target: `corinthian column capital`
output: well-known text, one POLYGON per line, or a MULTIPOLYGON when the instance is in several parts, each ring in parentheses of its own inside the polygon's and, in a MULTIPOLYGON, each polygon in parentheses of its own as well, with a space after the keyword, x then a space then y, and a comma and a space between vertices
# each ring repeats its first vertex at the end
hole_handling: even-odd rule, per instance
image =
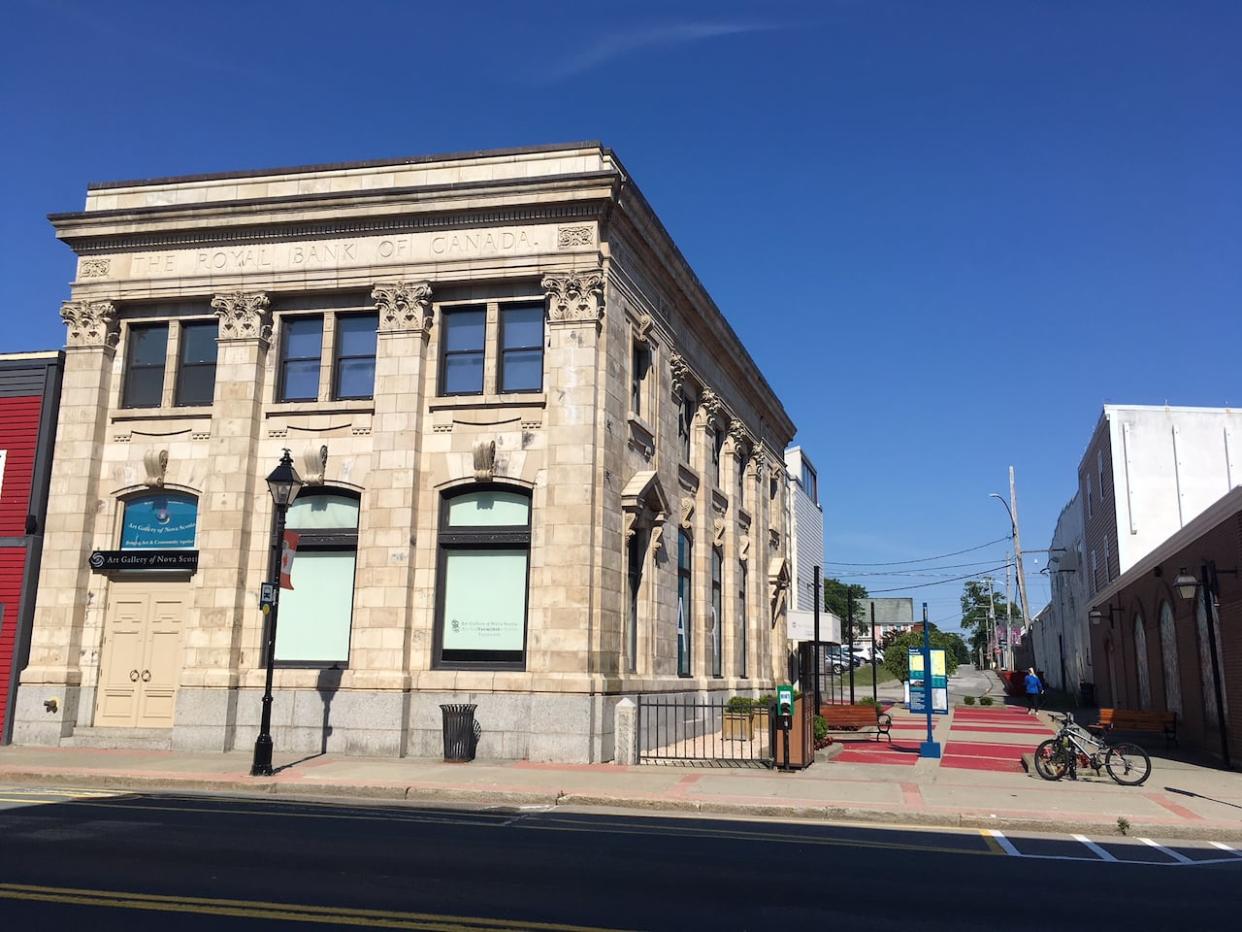
POLYGON ((597 322, 603 317, 604 281, 603 271, 597 269, 586 271, 572 271, 549 273, 543 278, 542 283, 548 302, 548 313, 550 321, 566 321, 597 322))
POLYGON ((211 305, 219 319, 219 340, 239 340, 254 339, 268 341, 271 335, 271 318, 268 295, 261 293, 247 293, 238 291, 216 295, 212 298, 211 305))
POLYGON ((60 314, 67 327, 67 347, 113 347, 117 341, 115 310, 113 303, 109 301, 69 301, 62 304, 60 314))
POLYGON ((371 295, 379 315, 379 331, 384 332, 428 332, 432 324, 431 301, 432 288, 429 282, 398 282, 390 284, 382 283, 375 285, 371 295))

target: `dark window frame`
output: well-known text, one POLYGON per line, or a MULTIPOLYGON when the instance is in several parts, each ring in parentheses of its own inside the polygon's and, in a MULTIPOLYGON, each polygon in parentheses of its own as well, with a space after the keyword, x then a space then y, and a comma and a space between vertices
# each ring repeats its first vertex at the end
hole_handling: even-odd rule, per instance
MULTIPOLYGON (((544 390, 544 371, 546 328, 546 309, 543 303, 528 301, 503 303, 499 304, 497 343, 497 392, 503 394, 537 394, 544 390), (532 388, 507 388, 505 382, 505 361, 508 353, 527 352, 539 350, 539 386, 532 388), (517 310, 529 310, 535 308, 539 310, 541 327, 538 344, 510 346, 506 345, 506 312, 517 310)), ((485 317, 484 340, 484 366, 486 362, 486 319, 485 317)))
POLYGON ((186 336, 188 330, 198 328, 205 330, 209 328, 218 332, 218 320, 198 319, 180 321, 178 339, 177 368, 174 385, 174 405, 180 407, 205 406, 214 404, 214 389, 218 364, 218 339, 213 341, 217 348, 217 356, 209 363, 186 361, 186 350, 188 343, 186 336), (184 401, 184 377, 187 370, 208 369, 212 371, 212 397, 205 401, 184 401))
POLYGON ((711 460, 713 469, 715 486, 720 489, 721 483, 721 463, 725 438, 725 431, 717 424, 712 426, 711 460))
POLYGON ((487 305, 475 303, 441 307, 438 386, 438 397, 457 397, 480 396, 485 393, 486 385, 487 310, 487 305), (468 312, 481 314, 483 319, 481 344, 477 350, 449 350, 447 338, 453 316, 468 312), (446 389, 447 361, 450 356, 478 356, 481 363, 478 390, 451 392, 446 389))
POLYGON ((122 408, 144 408, 161 407, 163 403, 163 394, 167 376, 167 354, 170 331, 169 321, 131 324, 128 328, 124 378, 122 386, 122 408), (135 333, 160 330, 164 330, 164 348, 163 357, 158 365, 154 363, 134 363, 134 352, 137 344, 135 333), (159 370, 160 376, 158 397, 154 404, 139 404, 131 402, 132 380, 135 373, 153 372, 159 370))
POLYGON ((532 549, 533 495, 529 488, 501 483, 474 483, 444 491, 440 498, 438 515, 435 608, 431 669, 443 670, 525 671, 527 666, 530 611, 530 576, 532 549), (522 550, 526 555, 525 600, 523 615, 523 643, 520 651, 473 652, 512 655, 520 652, 520 660, 509 657, 485 657, 477 659, 444 658, 443 638, 446 585, 447 555, 451 550, 522 550), (448 523, 450 503, 455 499, 469 494, 487 491, 507 492, 524 496, 527 501, 527 522, 525 526, 493 525, 451 528, 448 523))
POLYGON ((746 562, 738 561, 738 627, 740 647, 739 660, 739 678, 748 678, 748 650, 749 646, 748 629, 748 568, 746 562))
POLYGON ((683 528, 678 530, 678 557, 677 561, 678 597, 680 604, 683 632, 676 634, 677 646, 677 676, 682 677, 691 677, 693 672, 693 541, 683 528), (685 558, 683 567, 683 548, 685 558))
POLYGON ((691 397, 683 395, 678 412, 678 434, 681 462, 688 466, 692 466, 692 456, 693 450, 692 439, 695 403, 691 397))
POLYGON ((638 340, 634 340, 632 344, 631 361, 631 387, 630 402, 631 414, 641 418, 645 416, 647 379, 652 367, 652 355, 650 346, 638 340))
MULTIPOLYGON (((354 552, 354 577, 351 589, 349 624, 349 638, 344 660, 283 660, 278 656, 274 657, 273 667, 287 669, 348 669, 352 649, 353 615, 357 606, 356 599, 358 588, 358 525, 352 529, 338 528, 320 528, 300 531, 296 526, 286 528, 299 534, 297 552, 350 551, 354 552)), ((326 485, 304 488, 298 495, 296 501, 303 501, 309 498, 332 496, 352 499, 359 504, 358 516, 359 526, 361 522, 361 494, 354 490, 337 486, 326 485)), ((282 545, 273 536, 269 553, 282 545)), ((266 640, 261 661, 266 663, 266 640)))
MULTIPOLYGON (((377 337, 379 324, 379 314, 372 312, 343 312, 334 315, 334 335, 332 383, 331 399, 336 400, 368 400, 374 398, 375 375, 378 346, 378 339, 371 354, 342 353, 341 322, 347 320, 369 319, 374 321, 377 337), (372 369, 371 391, 365 394, 343 394, 340 387, 343 368, 342 362, 371 359, 372 369)), ((322 338, 321 340, 321 358, 322 356, 322 338)))
POLYGON ((801 481, 805 494, 815 502, 818 503, 818 491, 817 472, 814 467, 804 460, 801 463, 802 472, 801 481))
POLYGON ((277 398, 278 403, 302 403, 318 401, 321 390, 325 313, 299 314, 282 315, 281 320, 278 391, 277 398), (288 397, 287 392, 287 367, 290 362, 305 362, 315 360, 321 369, 316 378, 316 391, 314 397, 288 397), (314 356, 292 356, 288 355, 289 329, 294 322, 312 320, 319 320, 319 350, 314 356))
POLYGON ((715 678, 723 677, 724 621, 723 578, 724 560, 722 548, 713 547, 711 557, 710 590, 709 596, 710 606, 715 616, 712 634, 712 663, 711 676, 715 678))
POLYGON ((646 536, 641 530, 635 530, 627 543, 627 624, 626 641, 628 654, 626 668, 629 673, 637 673, 638 631, 641 613, 641 592, 645 566, 646 536))

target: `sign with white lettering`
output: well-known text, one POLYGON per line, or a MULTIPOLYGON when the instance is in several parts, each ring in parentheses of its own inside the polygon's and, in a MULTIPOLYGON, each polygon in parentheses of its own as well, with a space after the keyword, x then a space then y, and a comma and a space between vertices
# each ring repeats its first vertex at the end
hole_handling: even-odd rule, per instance
POLYGON ((120 546, 127 550, 148 549, 159 550, 177 548, 193 548, 195 543, 197 512, 197 501, 188 495, 161 493, 132 499, 125 503, 120 546))
POLYGON ((145 550, 139 551, 117 550, 93 551, 88 560, 92 572, 101 573, 124 571, 174 570, 185 572, 197 572, 199 550, 145 550))
POLYGON ((462 550, 448 552, 445 565, 443 650, 490 651, 520 651, 524 648, 526 603, 527 557, 525 552, 498 550, 462 550))

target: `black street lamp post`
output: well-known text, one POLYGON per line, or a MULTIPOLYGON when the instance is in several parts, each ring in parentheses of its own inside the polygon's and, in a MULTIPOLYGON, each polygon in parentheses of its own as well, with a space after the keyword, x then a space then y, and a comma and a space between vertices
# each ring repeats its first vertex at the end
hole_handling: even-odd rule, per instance
MULTIPOLYGON (((269 562, 268 579, 274 593, 279 594, 281 559, 287 511, 302 487, 302 482, 295 469, 289 450, 285 449, 277 466, 266 479, 275 506, 273 538, 269 562)), ((266 665, 265 691, 263 696, 260 731, 256 740, 251 771, 252 776, 272 776, 273 743, 270 732, 271 722, 272 693, 278 610, 278 597, 272 603, 266 616, 264 646, 266 665)))
POLYGON ((1218 579, 1219 572, 1237 573, 1237 569, 1230 571, 1218 571, 1214 561, 1206 561, 1201 565, 1200 580, 1196 579, 1182 568, 1174 583, 1174 587, 1182 599, 1193 600, 1197 594, 1202 597, 1202 604, 1205 614, 1206 639, 1209 646, 1209 656, 1215 696, 1215 706, 1222 758, 1226 770, 1232 766, 1225 713, 1222 678, 1216 638, 1218 579))

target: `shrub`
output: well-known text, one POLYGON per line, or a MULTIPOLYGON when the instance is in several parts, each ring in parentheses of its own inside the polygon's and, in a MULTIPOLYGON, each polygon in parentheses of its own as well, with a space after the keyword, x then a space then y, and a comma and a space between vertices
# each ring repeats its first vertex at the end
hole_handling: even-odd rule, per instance
POLYGON ((971 706, 975 705, 976 701, 975 697, 971 696, 965 696, 963 701, 965 705, 971 706))
POLYGON ((826 720, 823 716, 815 715, 813 724, 814 744, 816 750, 826 746, 830 743, 829 732, 826 720))
POLYGON ((756 700, 743 696, 732 696, 726 704, 726 711, 732 713, 740 713, 747 714, 751 712, 755 706, 756 700))
POLYGON ((865 696, 857 700, 857 704, 868 705, 874 705, 878 704, 876 699, 870 696, 865 696))
POLYGON ((979 699, 979 704, 983 706, 990 706, 994 704, 994 699, 990 696, 984 696, 979 699))

